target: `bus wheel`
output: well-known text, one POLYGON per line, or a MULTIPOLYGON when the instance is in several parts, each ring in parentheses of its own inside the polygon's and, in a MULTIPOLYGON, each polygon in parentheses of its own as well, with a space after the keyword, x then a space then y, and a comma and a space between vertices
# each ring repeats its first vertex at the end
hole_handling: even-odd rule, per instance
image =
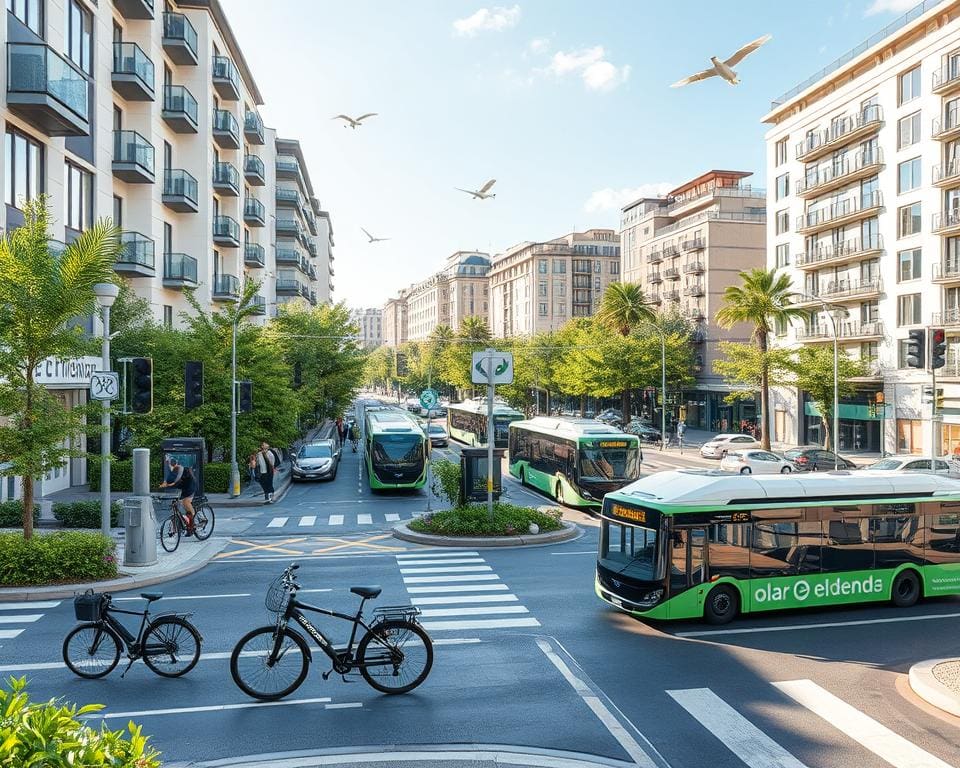
POLYGON ((917 603, 920 596, 920 586, 918 578, 914 571, 910 570, 904 570, 895 579, 892 586, 892 601, 895 606, 900 607, 910 607, 917 603))
POLYGON ((739 602, 737 594, 733 589, 724 585, 715 588, 708 594, 706 603, 704 607, 704 617, 709 624, 726 624, 735 618, 739 609, 739 602))

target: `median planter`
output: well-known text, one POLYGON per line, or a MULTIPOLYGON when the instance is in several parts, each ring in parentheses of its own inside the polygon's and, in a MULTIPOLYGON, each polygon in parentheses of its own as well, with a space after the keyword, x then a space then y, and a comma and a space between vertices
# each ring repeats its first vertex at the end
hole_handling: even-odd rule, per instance
POLYGON ((412 542, 440 546, 490 547, 521 546, 565 541, 580 535, 580 528, 559 518, 563 512, 555 508, 545 507, 534 509, 499 503, 494 505, 494 518, 491 522, 485 505, 480 504, 437 512, 394 526, 393 537, 412 542))

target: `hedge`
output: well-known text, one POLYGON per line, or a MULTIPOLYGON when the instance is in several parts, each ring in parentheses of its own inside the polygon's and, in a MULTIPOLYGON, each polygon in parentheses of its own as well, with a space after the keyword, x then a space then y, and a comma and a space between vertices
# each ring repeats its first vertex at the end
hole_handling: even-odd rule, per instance
MULTIPOLYGON (((204 484, 206 493, 225 493, 229 492, 230 464, 225 462, 217 462, 204 464, 204 484)), ((111 492, 132 492, 132 460, 118 460, 111 463, 111 492)), ((100 461, 89 460, 88 465, 89 490, 95 492, 100 490, 100 461)), ((155 462, 151 462, 150 469, 150 481, 151 489, 156 489, 163 480, 162 466, 155 462)))
MULTIPOLYGON (((0 527, 5 528, 22 528, 23 524, 23 514, 24 506, 22 500, 11 500, 13 501, 0 502, 0 527)), ((33 521, 36 525, 39 515, 39 505, 34 505, 33 521)))
MULTIPOLYGON (((100 501, 81 501, 68 503, 55 503, 52 509, 54 517, 62 523, 66 528, 80 528, 99 529, 101 524, 101 510, 100 501)), ((122 507, 117 501, 111 504, 111 526, 116 528, 119 524, 119 515, 122 507)))
POLYGON ((0 586, 31 586, 64 583, 78 583, 111 579, 117 577, 117 566, 114 540, 97 533, 70 531, 35 535, 26 541, 20 533, 0 534, 0 586))
POLYGON ((531 523, 535 523, 541 532, 558 530, 562 527, 560 520, 562 513, 558 510, 556 514, 547 514, 531 508, 498 502, 494 504, 494 518, 491 524, 485 504, 476 504, 457 509, 446 510, 414 519, 409 524, 410 529, 418 532, 446 536, 513 536, 527 534, 531 523))

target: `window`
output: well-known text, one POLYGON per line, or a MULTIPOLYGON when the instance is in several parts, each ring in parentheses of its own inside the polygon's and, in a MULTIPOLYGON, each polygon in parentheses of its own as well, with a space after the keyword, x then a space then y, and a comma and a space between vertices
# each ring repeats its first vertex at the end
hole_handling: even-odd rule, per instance
POLYGON ((898 164, 898 195, 920 187, 921 183, 921 159, 917 157, 898 164))
POLYGON ((44 37, 42 29, 42 0, 7 0, 7 10, 31 30, 40 37, 44 37))
POLYGON ((776 201, 789 196, 789 172, 776 177, 776 201))
POLYGON ((92 32, 92 14, 77 0, 68 0, 67 9, 67 53, 70 59, 85 73, 92 74, 91 50, 92 32))
POLYGON ((547 310, 548 306, 544 301, 539 304, 539 316, 543 317, 547 316, 548 312, 547 310))
POLYGON ((788 324, 786 320, 780 317, 775 317, 774 322, 774 331, 776 336, 781 337, 785 336, 787 332, 788 324))
POLYGON ((22 202, 33 199, 43 192, 43 146, 25 134, 8 127, 5 136, 5 172, 4 191, 6 204, 18 208, 22 202))
POLYGON ((776 267, 783 267, 788 266, 790 262, 789 257, 789 244, 778 244, 776 247, 776 267))
POLYGON ((619 262, 614 261, 610 263, 610 271, 609 269, 611 275, 619 275, 620 270, 620 266, 619 262))
POLYGON ((921 278, 921 249, 917 248, 898 252, 898 283, 921 278))
POLYGON ((538 272, 545 275, 548 271, 547 266, 547 259, 539 259, 538 262, 538 272))
POLYGON ((67 161, 65 165, 65 223, 68 228, 79 231, 83 231, 92 225, 93 213, 92 174, 67 161))
POLYGON ((921 322, 921 294, 907 294, 898 297, 898 326, 915 325, 921 322))
POLYGON ((553 259, 553 274, 566 274, 566 259, 553 259))
POLYGON ((566 295, 566 284, 563 282, 555 282, 553 287, 554 289, 554 295, 562 297, 566 295))
POLYGON ((121 197, 114 195, 113 198, 113 224, 118 227, 122 228, 123 222, 123 201, 121 197))
POLYGON ((602 262, 598 260, 594 262, 594 272, 599 275, 602 271, 602 262))
POLYGON ((776 213, 776 234, 778 235, 789 231, 789 211, 785 209, 776 213))
POLYGON ((776 142, 775 149, 776 156, 775 165, 778 166, 786 162, 787 158, 787 151, 788 137, 784 137, 776 142))
POLYGON ((545 280, 541 280, 538 285, 538 296, 544 297, 548 295, 547 287, 547 283, 545 280))
POLYGON ((899 76, 899 104, 904 104, 920 96, 920 67, 919 65, 899 76))
POLYGON ((920 115, 919 111, 902 118, 898 121, 898 149, 902 149, 918 142, 921 138, 920 115))
POLYGON ((170 305, 163 305, 163 323, 164 327, 168 328, 172 328, 173 324, 173 307, 170 305))
POLYGON ((908 354, 909 354, 908 339, 899 339, 897 342, 897 367, 901 369, 908 368, 907 359, 908 354))
POLYGON ((899 208, 898 211, 899 231, 898 236, 903 237, 919 233, 921 229, 921 204, 918 202, 910 205, 899 208))

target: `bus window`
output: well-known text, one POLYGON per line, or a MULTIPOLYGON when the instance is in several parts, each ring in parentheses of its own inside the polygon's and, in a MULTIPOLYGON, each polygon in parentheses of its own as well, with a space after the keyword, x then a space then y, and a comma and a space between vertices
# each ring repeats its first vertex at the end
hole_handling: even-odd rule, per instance
POLYGON ((676 528, 671 532, 669 556, 671 560, 671 571, 670 576, 671 594, 675 595, 687 588, 703 582, 706 578, 704 555, 704 549, 707 542, 707 536, 705 528, 676 528))
POLYGON ((749 554, 751 525, 747 523, 740 524, 730 523, 712 524, 708 529, 709 541, 709 564, 711 576, 728 576, 745 579, 749 577, 749 554))
POLYGON ((827 572, 870 569, 874 567, 874 550, 868 534, 869 522, 867 518, 855 519, 846 518, 839 520, 829 520, 823 522, 824 543, 822 552, 823 570, 827 572))
POLYGON ((811 523, 759 522, 754 525, 750 562, 751 574, 753 578, 793 575, 820 571, 821 545, 819 530, 814 533, 811 528, 811 523))
POLYGON ((915 515, 890 517, 874 517, 869 520, 869 539, 874 544, 875 558, 875 568, 893 568, 904 563, 922 564, 922 551, 919 558, 911 546, 918 530, 918 519, 915 515))
POLYGON ((599 562, 605 567, 619 574, 623 574, 641 580, 650 581, 662 579, 661 569, 658 561, 657 530, 629 525, 623 525, 603 520, 601 526, 601 533, 599 562))
POLYGON ((925 554, 927 562, 934 564, 956 561, 956 556, 960 551, 960 512, 951 512, 946 514, 933 515, 927 518, 928 524, 925 554))

